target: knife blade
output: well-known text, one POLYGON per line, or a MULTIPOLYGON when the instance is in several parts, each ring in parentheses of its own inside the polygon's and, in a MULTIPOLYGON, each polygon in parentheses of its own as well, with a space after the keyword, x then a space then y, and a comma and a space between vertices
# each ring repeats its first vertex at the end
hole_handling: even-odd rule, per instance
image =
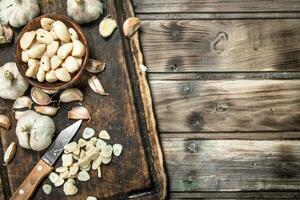
POLYGON ((29 200, 32 195, 39 185, 43 179, 45 177, 53 171, 53 165, 62 153, 64 149, 64 146, 70 142, 80 127, 82 120, 79 120, 63 130, 59 134, 55 140, 48 149, 47 151, 40 160, 23 182, 15 192, 9 200, 29 200))

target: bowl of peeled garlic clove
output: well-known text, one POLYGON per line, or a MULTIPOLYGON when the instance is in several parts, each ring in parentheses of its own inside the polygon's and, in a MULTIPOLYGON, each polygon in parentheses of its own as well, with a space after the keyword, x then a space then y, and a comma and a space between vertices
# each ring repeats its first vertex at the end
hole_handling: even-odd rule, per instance
POLYGON ((72 85, 77 80, 78 80, 85 69, 89 54, 87 41, 79 25, 77 24, 70 18, 62 15, 47 14, 38 17, 29 22, 23 29, 17 38, 16 47, 16 63, 22 76, 33 86, 48 90, 58 90, 66 88, 72 85))

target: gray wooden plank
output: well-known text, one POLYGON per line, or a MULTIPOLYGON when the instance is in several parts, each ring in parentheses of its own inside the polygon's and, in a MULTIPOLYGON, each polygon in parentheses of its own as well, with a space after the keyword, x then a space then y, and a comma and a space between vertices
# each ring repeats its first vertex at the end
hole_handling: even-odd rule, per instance
POLYGON ((166 20, 144 21, 142 28, 141 41, 146 64, 149 72, 219 72, 246 71, 250 72, 257 71, 300 71, 300 43, 296 42, 300 40, 300 21, 297 19, 257 19, 255 20, 166 20))
POLYGON ((161 132, 250 132, 273 131, 300 131, 300 125, 299 120, 300 118, 300 80, 204 80, 194 81, 184 80, 172 81, 154 80, 150 82, 158 125, 161 132))

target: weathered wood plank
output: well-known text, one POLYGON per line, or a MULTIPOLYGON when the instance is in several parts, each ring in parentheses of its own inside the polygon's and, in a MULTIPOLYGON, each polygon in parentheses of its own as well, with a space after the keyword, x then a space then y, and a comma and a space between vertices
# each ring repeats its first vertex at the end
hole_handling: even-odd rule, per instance
POLYGON ((300 118, 300 80, 222 80, 192 81, 153 81, 151 82, 154 104, 160 132, 240 132, 259 131, 300 131, 300 126, 299 120, 300 118))
POLYGON ((159 0, 161 1, 153 0, 134 0, 135 12, 138 13, 170 13, 174 12, 183 13, 191 13, 189 12, 198 13, 203 13, 234 12, 273 12, 296 11, 300 11, 300 5, 299 0, 284 0, 286 1, 278 0, 272 0, 271 2, 267 0, 230 0, 232 1, 216 0, 213 1, 209 0, 159 0))
POLYGON ((170 183, 170 191, 175 192, 194 191, 192 192, 209 191, 261 191, 265 190, 272 191, 283 191, 300 190, 299 180, 300 182, 300 150, 299 141, 295 140, 291 141, 277 141, 263 140, 259 141, 239 140, 207 140, 191 139, 186 136, 179 138, 175 138, 171 137, 162 139, 162 143, 166 160, 170 183))
POLYGON ((272 19, 260 20, 255 20, 172 20, 145 21, 142 28, 141 41, 143 50, 145 57, 145 62, 150 72, 175 72, 220 71, 300 71, 300 44, 295 41, 300 41, 300 35, 298 30, 300 29, 300 21, 297 19, 272 19))
POLYGON ((3 185, 2 180, 0 175, 0 200, 4 200, 5 198, 3 185))

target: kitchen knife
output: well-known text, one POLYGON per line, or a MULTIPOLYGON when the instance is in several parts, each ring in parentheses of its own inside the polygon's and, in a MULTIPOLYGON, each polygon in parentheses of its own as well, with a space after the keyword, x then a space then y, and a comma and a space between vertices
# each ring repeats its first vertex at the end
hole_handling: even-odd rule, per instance
POLYGON ((74 136, 78 130, 83 120, 79 120, 70 126, 61 131, 60 133, 37 164, 19 187, 15 192, 10 199, 11 200, 26 200, 30 199, 30 198, 39 185, 43 179, 45 177, 49 174, 50 174, 53 169, 53 167, 52 167, 55 162, 59 157, 63 151, 64 150, 64 146, 69 143, 74 136))

